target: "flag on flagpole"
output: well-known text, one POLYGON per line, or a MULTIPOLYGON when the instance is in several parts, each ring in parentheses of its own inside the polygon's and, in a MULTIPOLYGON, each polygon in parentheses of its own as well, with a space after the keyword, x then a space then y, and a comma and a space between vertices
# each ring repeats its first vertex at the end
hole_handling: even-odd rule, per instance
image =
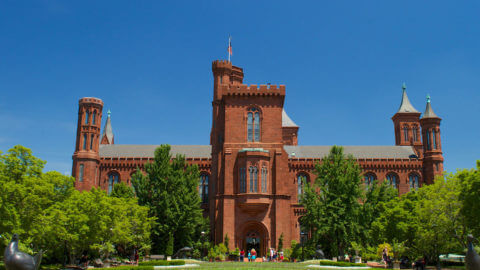
POLYGON ((233 56, 233 52, 231 42, 231 36, 229 36, 228 52, 228 61, 230 61, 230 58, 232 54, 233 56))

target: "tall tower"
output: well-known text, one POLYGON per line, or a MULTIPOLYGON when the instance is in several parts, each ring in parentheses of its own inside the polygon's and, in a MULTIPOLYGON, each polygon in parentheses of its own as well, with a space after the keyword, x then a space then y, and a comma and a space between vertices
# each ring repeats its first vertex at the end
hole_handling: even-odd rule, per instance
POLYGON ((419 118, 421 113, 416 110, 412 105, 409 100, 406 91, 406 87, 403 83, 402 88, 403 93, 400 106, 396 114, 391 118, 394 124, 395 134, 395 144, 401 146, 413 146, 418 157, 422 158, 423 154, 423 150, 422 141, 420 135, 420 125, 419 118))
POLYGON ((441 119, 433 111, 430 101, 430 97, 427 95, 427 103, 425 111, 420 121, 422 130, 424 151, 423 165, 424 175, 424 181, 428 184, 433 183, 435 176, 443 173, 443 157, 441 147, 440 125, 441 119))
POLYGON ((79 190, 90 190, 93 186, 98 186, 99 166, 100 159, 99 154, 99 148, 101 124, 103 101, 97 98, 90 97, 86 97, 79 100, 79 105, 78 120, 75 151, 73 155, 73 161, 72 176, 75 177, 75 187, 79 190))

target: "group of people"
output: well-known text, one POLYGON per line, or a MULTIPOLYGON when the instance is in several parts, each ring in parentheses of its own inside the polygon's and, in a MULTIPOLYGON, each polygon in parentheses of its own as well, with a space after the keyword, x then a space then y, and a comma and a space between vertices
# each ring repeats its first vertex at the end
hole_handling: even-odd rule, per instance
MULTIPOLYGON (((267 261, 274 262, 278 261, 282 262, 284 257, 283 256, 283 252, 278 252, 276 251, 272 248, 270 248, 269 254, 269 258, 263 257, 261 258, 263 262, 267 261)), ((244 250, 240 250, 240 260, 242 263, 245 259, 245 256, 248 260, 248 262, 255 262, 257 258, 257 252, 253 247, 251 250, 247 251, 247 255, 244 250)))

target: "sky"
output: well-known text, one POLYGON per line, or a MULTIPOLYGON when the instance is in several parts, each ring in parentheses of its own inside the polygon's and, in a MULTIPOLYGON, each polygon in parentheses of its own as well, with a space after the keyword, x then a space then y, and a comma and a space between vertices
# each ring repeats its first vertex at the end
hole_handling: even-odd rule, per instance
POLYGON ((418 111, 424 112, 428 93, 435 113, 442 118, 441 135, 446 170, 452 172, 464 168, 472 168, 480 157, 480 92, 480 1, 163 1, 76 1, 44 0, 23 1, 1 0, 0 5, 0 151, 4 152, 18 144, 31 148, 35 156, 47 161, 45 169, 70 174, 75 143, 79 99, 88 95, 104 100, 104 114, 110 108, 115 144, 208 144, 211 125, 211 105, 213 90, 212 61, 227 58, 228 36, 232 36, 233 64, 244 68, 246 84, 286 84, 285 110, 299 127, 299 145, 394 145, 394 130, 391 118, 399 107, 404 81, 411 102, 418 111))

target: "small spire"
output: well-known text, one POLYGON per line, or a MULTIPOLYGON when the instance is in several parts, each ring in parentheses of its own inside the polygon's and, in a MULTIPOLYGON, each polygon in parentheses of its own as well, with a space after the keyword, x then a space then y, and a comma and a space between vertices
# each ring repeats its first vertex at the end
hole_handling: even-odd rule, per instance
POLYGON ((422 117, 422 119, 425 118, 439 118, 434 112, 431 106, 431 100, 430 95, 427 95, 426 100, 427 98, 427 102, 425 111, 422 117))
POLYGON ((418 111, 413 107, 408 98, 406 91, 406 85, 404 82, 402 85, 402 98, 400 106, 397 112, 398 113, 409 113, 413 112, 418 113, 418 111))
POLYGON ((107 119, 104 127, 104 131, 102 135, 101 145, 102 144, 114 144, 114 138, 113 131, 111 123, 111 112, 109 109, 107 112, 107 119))

